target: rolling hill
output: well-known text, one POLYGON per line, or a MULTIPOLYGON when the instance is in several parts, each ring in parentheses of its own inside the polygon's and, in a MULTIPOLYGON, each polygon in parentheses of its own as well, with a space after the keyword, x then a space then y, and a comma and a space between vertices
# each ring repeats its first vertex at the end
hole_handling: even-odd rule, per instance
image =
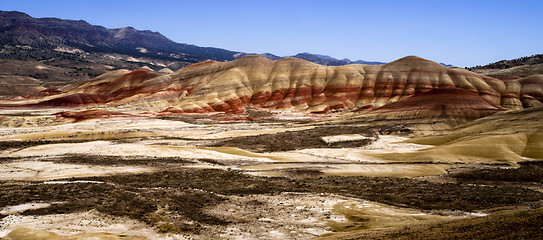
POLYGON ((459 124, 507 109, 519 109, 542 106, 543 76, 538 75, 519 80, 502 80, 473 73, 467 70, 447 68, 440 64, 414 56, 406 57, 384 65, 364 65, 356 64, 340 66, 324 66, 295 58, 288 58, 275 61, 257 55, 244 57, 228 62, 207 61, 188 66, 169 74, 159 73, 141 69, 136 71, 120 70, 109 72, 76 87, 58 94, 11 103, 14 106, 63 107, 104 106, 112 108, 122 108, 137 112, 143 110, 164 115, 187 113, 208 113, 212 112, 233 113, 244 113, 247 107, 275 110, 296 111, 310 113, 325 113, 339 111, 368 111, 379 114, 379 118, 428 118, 444 116, 458 118, 459 124))

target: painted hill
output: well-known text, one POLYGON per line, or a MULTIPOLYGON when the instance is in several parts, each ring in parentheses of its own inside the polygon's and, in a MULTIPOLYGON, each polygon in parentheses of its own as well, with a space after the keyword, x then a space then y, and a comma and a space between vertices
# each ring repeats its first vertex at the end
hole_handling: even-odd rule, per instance
POLYGON ((443 119, 454 121, 453 126, 458 125, 505 110, 504 108, 494 102, 485 99, 476 93, 460 88, 442 88, 440 89, 433 89, 429 91, 416 94, 412 97, 404 98, 398 101, 387 104, 371 112, 375 119, 386 120, 384 119, 396 120, 404 122, 414 119, 424 119, 429 122, 443 119))
POLYGON ((414 56, 406 57, 384 65, 367 65, 323 66, 300 59, 290 58, 274 61, 261 56, 247 56, 228 62, 207 61, 188 66, 170 74, 162 74, 145 70, 130 71, 120 70, 109 72, 70 90, 59 94, 18 102, 18 104, 46 107, 74 107, 102 105, 111 107, 166 114, 223 112, 227 113, 243 113, 247 107, 275 110, 282 110, 321 113, 336 111, 362 111, 371 110, 398 116, 424 118, 443 115, 460 118, 463 122, 485 116, 506 109, 518 109, 542 105, 543 87, 542 76, 533 76, 525 79, 504 81, 481 75, 462 69, 451 69, 437 63, 414 56))
MULTIPOLYGON (((297 59, 291 58, 275 61, 256 56, 249 56, 227 63, 208 62, 182 69, 171 75, 172 80, 180 79, 181 89, 190 89, 185 95, 177 100, 172 106, 179 111, 189 112, 224 111, 238 112, 242 106, 252 106, 273 109, 292 109, 311 112, 326 112, 335 110, 363 108, 367 109, 379 107, 391 102, 433 89, 458 88, 474 92, 487 101, 510 108, 522 108, 521 100, 515 97, 516 92, 507 96, 508 86, 512 84, 459 69, 449 69, 440 64, 416 57, 407 57, 388 64, 372 66, 365 65, 323 66, 297 59)), ((510 87, 511 91, 516 91, 510 87)))
POLYGON ((462 125, 448 131, 442 132, 438 135, 420 137, 411 139, 410 142, 420 144, 433 145, 434 147, 411 153, 403 154, 385 154, 381 155, 386 159, 417 161, 442 162, 470 162, 505 163, 514 165, 522 160, 537 159, 543 159, 543 123, 541 120, 543 117, 543 107, 535 107, 522 110, 512 111, 500 113, 485 117, 462 125))

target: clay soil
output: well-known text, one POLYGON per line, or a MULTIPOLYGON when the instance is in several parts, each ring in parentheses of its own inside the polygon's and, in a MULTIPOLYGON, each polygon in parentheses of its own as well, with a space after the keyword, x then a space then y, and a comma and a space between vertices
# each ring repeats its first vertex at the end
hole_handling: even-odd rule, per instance
MULTIPOLYGON (((58 230, 61 218, 76 219, 80 216, 87 216, 94 221, 116 218, 111 227, 127 221, 136 222, 155 235, 149 239, 309 239, 317 237, 332 239, 539 239, 543 231, 540 227, 543 223, 543 163, 535 160, 520 162, 518 167, 504 164, 480 163, 447 163, 440 173, 432 175, 428 169, 445 163, 412 161, 388 162, 371 157, 374 152, 389 152, 403 154, 430 146, 398 142, 401 136, 409 137, 414 128, 400 124, 395 125, 354 123, 347 124, 334 122, 301 124, 291 122, 267 126, 248 123, 217 123, 194 125, 175 121, 151 119, 135 119, 131 122, 115 120, 91 121, 39 128, 4 128, 0 151, 6 155, 0 157, 0 166, 7 177, 0 181, 0 235, 27 226, 64 235, 86 232, 89 228, 83 224, 78 232, 73 225, 62 231, 58 230), (338 166, 359 164, 370 169, 374 166, 392 166, 400 163, 404 166, 418 166, 428 173, 408 178, 398 177, 392 171, 382 175, 332 175, 326 172, 338 166), (393 214, 408 216, 409 221, 383 229, 371 226, 375 222, 388 224, 393 214), (361 215, 358 207, 382 211, 376 215, 361 215), (258 175, 258 166, 276 166, 266 170, 267 176, 258 175), (336 142, 323 140, 335 137, 348 137, 336 142), (77 169, 82 175, 66 175, 72 169, 77 169), (55 171, 56 166, 66 166, 65 172, 55 171), (81 138, 82 133, 89 134, 89 138, 81 138), (59 222, 54 227, 46 222, 59 222), (245 168, 257 165, 254 171, 245 168), (131 173, 120 169, 134 169, 131 173), (34 203, 36 207, 24 208, 34 203), (72 140, 72 135, 81 137, 72 140)), ((94 232, 112 231, 116 234, 139 234, 118 228, 100 228, 94 232)))
MULTIPOLYGON (((174 169, 162 169, 158 172, 69 179, 65 182, 47 184, 35 181, 0 181, 2 192, 0 199, 0 208, 31 202, 55 202, 51 206, 22 212, 23 215, 36 215, 63 214, 93 210, 112 215, 127 217, 141 221, 161 232, 195 234, 200 234, 218 227, 239 223, 240 219, 231 219, 224 216, 214 216, 204 210, 228 201, 231 198, 250 195, 276 195, 286 192, 333 194, 353 198, 364 199, 396 206, 417 209, 427 212, 445 214, 452 211, 491 212, 498 208, 522 206, 524 210, 510 212, 507 218, 485 217, 479 220, 469 220, 412 228, 404 231, 386 233, 391 235, 377 235, 384 239, 390 236, 405 239, 418 238, 423 231, 436 232, 446 227, 454 236, 465 232, 464 226, 492 224, 484 228, 470 228, 470 239, 485 239, 488 234, 478 235, 483 233, 493 226, 497 227, 526 221, 525 216, 535 221, 524 227, 534 230, 532 224, 543 224, 543 211, 540 210, 543 192, 521 186, 537 184, 541 179, 510 179, 502 177, 520 170, 503 168, 487 169, 474 169, 462 174, 453 174, 443 177, 446 181, 431 181, 420 179, 396 178, 346 177, 315 177, 313 172, 299 172, 296 178, 275 178, 251 176, 235 170, 184 168, 180 166, 174 169), (480 184, 481 177, 476 177, 485 172, 484 184, 480 184), (519 184, 507 184, 503 182, 514 182, 519 184), (495 175, 487 175, 489 170, 495 175)), ((97 157, 92 160, 87 156, 77 157, 52 159, 63 163, 73 158, 76 163, 106 165, 123 163, 97 157)), ((521 168, 535 175, 541 175, 543 170, 539 167, 541 163, 530 163, 521 168)), ((152 162, 167 164, 184 164, 173 158, 155 158, 152 162)), ((500 229, 504 236, 514 236, 515 227, 510 230, 500 229)), ((526 239, 537 239, 537 235, 522 235, 526 239)), ((345 236, 345 239, 358 239, 351 237, 345 236)), ((370 238, 375 235, 362 235, 370 238)))

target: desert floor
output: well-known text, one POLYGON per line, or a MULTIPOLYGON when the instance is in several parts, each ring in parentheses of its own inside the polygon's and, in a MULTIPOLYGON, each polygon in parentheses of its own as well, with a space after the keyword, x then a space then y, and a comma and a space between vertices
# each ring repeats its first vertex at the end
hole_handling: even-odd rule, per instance
MULTIPOLYGON (((408 127, 386 124, 377 125, 365 122, 345 123, 332 116, 314 121, 303 115, 276 113, 275 118, 261 121, 209 121, 199 115, 171 118, 123 116, 73 122, 56 118, 50 114, 59 110, 0 110, 3 125, 0 129, 0 236, 9 239, 24 239, 24 235, 41 236, 45 239, 58 239, 66 235, 78 240, 91 236, 108 239, 310 239, 319 237, 335 239, 424 237, 423 232, 438 239, 443 229, 451 229, 447 236, 464 233, 467 226, 482 231, 510 226, 502 236, 520 231, 527 236, 541 236, 536 220, 528 224, 520 224, 531 217, 541 222, 543 166, 542 162, 525 159, 515 166, 498 162, 421 161, 407 157, 393 158, 387 156, 410 156, 436 147, 410 142, 414 134, 408 127), (496 219, 511 219, 503 224, 496 219)), ((480 235, 458 235, 472 238, 493 236, 480 235)))

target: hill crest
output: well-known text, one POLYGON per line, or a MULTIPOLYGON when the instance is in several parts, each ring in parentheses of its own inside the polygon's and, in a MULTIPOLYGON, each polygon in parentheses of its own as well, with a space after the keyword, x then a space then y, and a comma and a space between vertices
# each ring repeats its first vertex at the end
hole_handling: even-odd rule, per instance
MULTIPOLYGON (((247 107, 275 110, 282 110, 321 113, 337 111, 356 111, 377 110, 418 112, 424 104, 405 104, 406 100, 414 101, 427 93, 431 96, 429 101, 440 100, 441 97, 455 99, 446 103, 447 115, 466 115, 468 119, 484 116, 505 109, 517 109, 541 105, 543 84, 537 77, 519 81, 505 81, 476 74, 466 70, 448 68, 438 63, 414 56, 409 56, 384 65, 363 65, 323 66, 302 59, 290 58, 271 60, 262 56, 246 56, 229 62, 208 61, 191 65, 170 74, 161 74, 143 70, 132 71, 120 70, 103 75, 95 79, 63 93, 33 100, 41 106, 61 106, 93 104, 136 109, 142 109, 162 115, 184 113, 207 113, 212 112, 235 113, 243 113, 247 107), (470 99, 478 107, 474 108, 464 102, 470 99), (69 104, 61 104, 63 98, 69 100, 69 104)), ((437 110, 428 114, 442 115, 437 110)))

